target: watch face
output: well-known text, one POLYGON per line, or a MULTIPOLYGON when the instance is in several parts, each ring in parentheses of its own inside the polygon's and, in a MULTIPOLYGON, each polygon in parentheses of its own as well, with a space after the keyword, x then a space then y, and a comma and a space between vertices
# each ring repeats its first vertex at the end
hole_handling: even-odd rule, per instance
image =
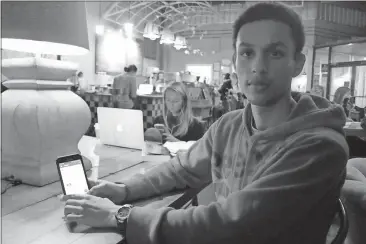
POLYGON ((127 217, 128 214, 130 210, 130 208, 126 207, 122 207, 119 212, 119 215, 123 217, 127 217))
POLYGON ((133 206, 127 205, 122 206, 120 209, 119 209, 117 214, 116 217, 119 218, 117 219, 121 221, 127 218, 129 214, 132 207, 133 206))

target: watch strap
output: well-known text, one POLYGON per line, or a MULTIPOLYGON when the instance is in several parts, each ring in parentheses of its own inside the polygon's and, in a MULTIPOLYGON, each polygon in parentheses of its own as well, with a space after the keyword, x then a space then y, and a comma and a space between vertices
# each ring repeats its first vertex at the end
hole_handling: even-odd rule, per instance
POLYGON ((117 223, 117 227, 122 236, 125 237, 126 235, 127 226, 127 222, 130 212, 134 205, 126 204, 119 209, 115 216, 117 223), (124 215, 126 216, 121 216, 122 212, 123 211, 128 211, 128 213, 124 215))

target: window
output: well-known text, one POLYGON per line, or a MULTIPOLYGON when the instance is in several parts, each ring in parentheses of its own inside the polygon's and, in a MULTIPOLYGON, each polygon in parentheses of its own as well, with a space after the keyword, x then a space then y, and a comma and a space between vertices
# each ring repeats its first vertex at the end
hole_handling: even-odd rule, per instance
POLYGON ((199 82, 200 82, 204 83, 203 82, 206 77, 207 84, 211 84, 212 80, 212 65, 210 64, 187 64, 186 67, 186 71, 189 71, 192 75, 199 76, 200 76, 200 78, 199 82))

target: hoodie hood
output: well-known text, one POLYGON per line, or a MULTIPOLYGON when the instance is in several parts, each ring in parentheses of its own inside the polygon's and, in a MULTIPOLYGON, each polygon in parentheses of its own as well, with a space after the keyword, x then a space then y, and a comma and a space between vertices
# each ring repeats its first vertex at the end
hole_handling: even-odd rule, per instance
MULTIPOLYGON (((346 116, 343 109, 340 105, 331 103, 329 100, 315 95, 299 93, 300 92, 292 92, 292 97, 297 103, 288 118, 286 122, 272 128, 256 133, 253 137, 260 137, 263 139, 278 139, 283 138, 300 131, 323 127, 332 129, 344 135, 344 131, 343 128, 346 122, 346 116)), ((244 117, 247 128, 251 128, 252 115, 250 103, 244 110, 244 117)))

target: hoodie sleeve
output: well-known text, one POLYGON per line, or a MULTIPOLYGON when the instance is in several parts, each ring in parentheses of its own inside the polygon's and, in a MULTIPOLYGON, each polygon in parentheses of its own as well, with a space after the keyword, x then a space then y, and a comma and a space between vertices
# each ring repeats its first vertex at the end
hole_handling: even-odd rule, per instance
MULTIPOLYGON (((129 244, 190 244, 213 243, 263 243, 270 240, 279 233, 295 223, 299 219, 303 218, 323 197, 338 185, 343 183, 345 166, 348 158, 346 145, 340 144, 328 136, 321 136, 313 135, 311 136, 303 137, 291 143, 291 146, 279 152, 259 178, 241 190, 231 194, 224 201, 212 203, 207 206, 200 206, 182 210, 175 210, 167 208, 151 211, 151 209, 144 207, 133 208, 128 219, 127 234, 127 240, 129 244)), ((341 135, 338 139, 342 139, 341 135)))
POLYGON ((160 195, 174 189, 182 189, 186 187, 194 188, 198 188, 212 181, 211 174, 212 139, 218 121, 212 125, 202 138, 192 145, 190 149, 186 152, 178 153, 177 156, 170 160, 153 168, 145 174, 138 174, 128 180, 121 182, 126 185, 129 191, 128 201, 131 201, 156 195, 160 195))

